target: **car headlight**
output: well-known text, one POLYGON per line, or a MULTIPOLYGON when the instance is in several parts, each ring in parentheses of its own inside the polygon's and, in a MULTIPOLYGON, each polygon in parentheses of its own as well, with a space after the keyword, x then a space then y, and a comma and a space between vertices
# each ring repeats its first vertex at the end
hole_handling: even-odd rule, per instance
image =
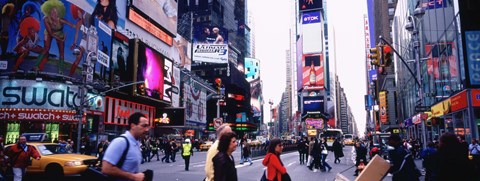
POLYGON ((82 165, 82 162, 80 161, 67 161, 66 163, 65 161, 65 166, 78 166, 82 165))

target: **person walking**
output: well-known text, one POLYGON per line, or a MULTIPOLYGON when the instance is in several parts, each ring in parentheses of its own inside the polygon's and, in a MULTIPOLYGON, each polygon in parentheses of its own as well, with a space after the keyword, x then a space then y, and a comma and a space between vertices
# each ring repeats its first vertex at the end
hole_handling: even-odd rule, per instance
POLYGON ((364 147, 360 141, 357 141, 355 144, 356 160, 356 165, 355 163, 356 168, 354 176, 358 176, 359 171, 358 167, 362 161, 365 163, 366 163, 366 155, 368 154, 368 150, 364 147))
POLYGON ((247 159, 244 156, 243 149, 245 144, 247 144, 247 134, 244 134, 240 140, 240 148, 243 148, 239 151, 241 151, 240 156, 241 154, 240 163, 238 164, 243 164, 243 162, 247 159))
POLYGON ((244 160, 249 162, 251 166, 253 164, 251 156, 250 144, 248 143, 244 143, 242 150, 243 148, 243 158, 244 160))
POLYGON ((172 149, 171 154, 171 160, 172 162, 176 162, 175 157, 176 159, 176 153, 177 153, 179 149, 177 144, 176 143, 175 139, 172 139, 170 143, 172 149))
POLYGON ((266 180, 275 180, 275 179, 279 181, 289 181, 291 180, 283 163, 280 158, 280 156, 283 151, 283 146, 282 142, 279 138, 275 138, 273 139, 272 139, 268 147, 267 155, 263 158, 262 164, 267 167, 265 171, 266 180))
POLYGON ((302 138, 303 139, 299 139, 297 145, 297 149, 299 153, 299 160, 300 164, 305 164, 305 157, 307 153, 308 145, 307 145, 305 140, 302 138))
POLYGON ((327 142, 327 138, 325 136, 323 140, 323 141, 320 146, 321 154, 322 167, 322 171, 326 171, 327 168, 329 173, 332 168, 326 161, 327 155, 328 157, 328 152, 327 148, 328 148, 327 142))
POLYGON ((436 160, 434 160, 438 157, 437 154, 437 148, 436 150, 435 145, 433 142, 429 142, 427 146, 420 154, 420 158, 423 159, 422 164, 425 169, 426 172, 425 177, 425 181, 437 180, 437 172, 436 174, 437 169, 436 166, 437 168, 436 160))
POLYGON ((340 158, 343 157, 344 157, 343 148, 339 141, 339 139, 337 138, 332 145, 332 147, 334 154, 335 159, 334 162, 336 164, 338 160, 338 164, 339 163, 341 162, 340 158))
POLYGON ((465 181, 473 180, 477 180, 473 177, 473 173, 479 171, 474 171, 468 159, 468 152, 465 152, 463 143, 461 143, 453 133, 446 132, 440 137, 440 141, 438 149, 437 148, 438 157, 435 158, 437 167, 437 177, 439 181, 462 180, 467 180, 465 181))
POLYGON ((315 141, 314 143, 314 139, 317 139, 313 137, 311 137, 307 144, 308 144, 308 148, 307 161, 307 167, 311 167, 309 166, 311 165, 313 160, 312 153, 311 154, 315 141))
POLYGON ((238 181, 237 172, 235 166, 234 158, 233 158, 232 154, 235 150, 237 146, 236 136, 237 136, 234 132, 224 133, 221 137, 218 144, 218 149, 217 147, 218 153, 212 158, 214 170, 214 181, 238 181))
POLYGON ((185 163, 185 170, 188 171, 189 171, 189 167, 190 157, 193 156, 193 148, 191 142, 191 140, 187 138, 183 144, 182 145, 182 150, 181 154, 183 159, 184 159, 185 163))
POLYGON ((315 173, 320 168, 322 171, 323 169, 321 163, 321 150, 320 143, 319 143, 317 138, 314 139, 314 144, 312 145, 311 156, 313 160, 310 164, 309 167, 309 169, 314 171, 315 173), (315 168, 315 170, 312 169, 315 168))
POLYGON ((207 152, 206 158, 205 169, 206 176, 205 181, 213 181, 215 176, 214 173, 215 172, 212 159, 218 152, 217 147, 218 149, 219 144, 219 140, 223 134, 233 132, 231 128, 228 124, 222 124, 222 125, 218 127, 216 131, 217 137, 218 138, 211 146, 207 152))
MULTIPOLYGON (((473 138, 475 139, 472 139, 472 143, 469 146, 469 152, 473 163, 473 167, 477 170, 480 170, 480 145, 478 143, 477 139, 473 138)), ((475 172, 475 177, 480 179, 480 173, 475 172)))
POLYGON ((31 166, 31 162, 30 158, 33 158, 39 161, 41 157, 39 153, 36 149, 36 148, 30 145, 27 145, 27 141, 25 136, 20 136, 19 139, 18 143, 15 145, 10 147, 10 148, 6 153, 6 154, 11 160, 13 171, 14 177, 14 181, 22 181, 22 179, 25 174, 26 169, 30 164, 31 166))
POLYGON ((419 170, 416 167, 413 156, 410 151, 402 146, 402 140, 398 134, 391 134, 388 140, 388 144, 395 149, 389 151, 389 158, 391 166, 389 173, 393 174, 392 181, 404 181, 406 180, 411 181, 418 181, 421 174, 419 170))
POLYGON ((169 140, 165 141, 164 146, 164 156, 161 160, 163 163, 165 159, 166 164, 167 163, 170 163, 170 159, 172 151, 172 147, 170 142, 167 141, 169 140))
POLYGON ((157 160, 158 162, 159 160, 159 143, 158 139, 154 139, 150 141, 151 151, 152 153, 150 157, 150 160, 155 157, 156 154, 157 160))
POLYGON ((140 148, 140 140, 148 133, 150 126, 149 121, 145 115, 139 112, 136 112, 131 115, 128 120, 128 130, 123 134, 119 137, 115 138, 110 144, 106 150, 102 163, 102 173, 118 180, 124 180, 143 181, 145 178, 145 174, 139 171, 139 166, 142 159, 142 154, 140 148), (124 152, 126 154, 124 157, 124 152))

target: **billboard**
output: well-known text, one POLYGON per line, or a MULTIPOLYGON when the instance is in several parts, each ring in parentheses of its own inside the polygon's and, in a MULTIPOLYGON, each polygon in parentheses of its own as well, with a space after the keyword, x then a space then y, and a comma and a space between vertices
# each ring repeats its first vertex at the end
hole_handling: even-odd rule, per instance
POLYGON ((321 22, 320 17, 320 12, 318 11, 314 11, 312 12, 306 12, 302 14, 302 24, 312 24, 317 23, 317 24, 321 22))
POLYGON ((427 71, 429 75, 433 75, 434 79, 443 80, 451 80, 449 79, 456 80, 458 77, 458 68, 455 53, 456 55, 455 45, 452 43, 439 43, 435 44, 431 44, 425 45, 425 50, 428 55, 427 66, 427 71))
POLYGON ((184 38, 181 35, 177 34, 173 41, 172 52, 171 51, 173 61, 178 64, 180 68, 184 68, 190 71, 192 62, 191 55, 191 49, 192 44, 184 38))
POLYGON ((324 70, 323 55, 321 54, 309 54, 307 55, 303 55, 302 58, 302 81, 304 89, 311 90, 320 89, 324 89, 324 70))
POLYGON ((324 97, 322 96, 313 96, 309 97, 303 97, 303 114, 310 113, 317 113, 324 112, 324 97))
POLYGON ((302 77, 302 71, 298 71, 303 69, 303 54, 302 49, 303 41, 303 37, 304 36, 300 35, 296 43, 296 54, 297 76, 297 91, 303 88, 303 80, 299 78, 302 77))
POLYGON ((187 78, 186 81, 183 81, 183 89, 184 105, 186 113, 186 118, 187 122, 190 122, 206 124, 206 112, 207 114, 206 105, 206 89, 200 86, 198 82, 197 82, 191 78, 187 78))
POLYGON ((108 69, 106 66, 109 62, 104 55, 110 55, 111 38, 107 35, 112 33, 110 29, 118 29, 125 25, 124 12, 126 11, 116 7, 126 7, 126 1, 117 1, 115 5, 109 7, 117 10, 116 19, 107 21, 101 19, 102 24, 97 22, 97 18, 110 16, 107 14, 93 11, 97 5, 97 1, 91 0, 82 1, 78 0, 51 0, 49 1, 18 1, 20 2, 2 4, 2 9, 6 11, 12 9, 12 16, 9 16, 8 21, 3 21, 3 32, 0 49, 1 53, 0 59, 3 69, 2 74, 10 74, 18 71, 23 70, 27 73, 34 73, 38 71, 42 73, 67 76, 80 80, 83 62, 89 52, 93 52, 97 53, 99 48, 102 54, 105 49, 107 53, 97 56, 100 60, 91 65, 92 69, 89 72, 89 82, 94 78, 104 81, 108 80, 108 69), (62 19, 61 24, 53 24, 49 19, 55 15, 50 13, 52 8, 57 9, 57 16, 62 19), (54 36, 49 36, 47 32, 53 32, 54 36), (93 75, 94 69, 97 75, 93 75), (21 11, 22 9, 30 11, 21 11), (34 31, 27 31, 30 29, 34 31))
POLYGON ((131 82, 133 79, 133 61, 127 61, 132 59, 128 59, 130 54, 129 47, 129 39, 121 33, 114 32, 113 37, 112 50, 111 65, 112 79, 112 83, 120 83, 131 82))
POLYGON ((478 42, 480 38, 480 31, 465 31, 465 41, 466 47, 465 49, 467 61, 466 62, 468 65, 468 69, 469 81, 470 85, 475 86, 479 86, 480 84, 480 69, 474 67, 480 67, 480 62, 477 57, 480 53, 480 48, 478 48, 478 42))
POLYGON ((253 117, 261 117, 262 113, 261 111, 262 93, 262 89, 260 77, 260 62, 258 59, 250 58, 245 58, 245 73, 246 79, 250 84, 250 90, 251 100, 250 100, 253 117))
POLYGON ((306 11, 319 9, 322 8, 323 3, 322 0, 299 0, 299 7, 298 7, 300 12, 302 11, 306 11))
POLYGON ((155 120, 154 118, 155 126, 156 127, 181 127, 185 126, 185 108, 165 108, 157 110, 155 120))
POLYGON ((227 63, 228 59, 228 31, 224 28, 216 26, 211 26, 197 25, 194 29, 194 34, 193 61, 197 62, 220 63, 227 63))
POLYGON ((168 102, 171 102, 172 92, 173 91, 172 86, 173 69, 172 62, 164 57, 163 55, 154 50, 150 47, 139 41, 135 41, 138 43, 137 58, 137 68, 136 81, 144 81, 144 83, 136 85, 136 94, 147 97, 168 102))
POLYGON ((180 87, 180 69, 174 66, 173 67, 173 77, 171 78, 172 88, 171 97, 172 107, 180 107, 180 101, 179 97, 180 91, 179 93, 180 87))
POLYGON ((387 103, 386 95, 387 93, 386 91, 383 91, 379 92, 379 100, 380 108, 379 106, 380 116, 380 121, 384 124, 386 124, 388 121, 387 103))
POLYGON ((323 40, 322 42, 323 31, 322 24, 320 23, 314 23, 312 24, 304 24, 302 25, 303 43, 303 54, 319 53, 322 52, 323 48, 323 40))
POLYGON ((143 16, 149 21, 158 24, 169 32, 174 35, 177 33, 177 0, 164 0, 160 1, 142 0, 132 0, 132 6, 134 10, 139 13, 143 16))

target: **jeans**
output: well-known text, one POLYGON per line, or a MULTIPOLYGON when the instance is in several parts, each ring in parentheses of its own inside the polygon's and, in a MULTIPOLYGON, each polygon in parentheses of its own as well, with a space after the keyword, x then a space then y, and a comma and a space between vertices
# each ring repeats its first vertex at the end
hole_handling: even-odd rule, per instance
POLYGON ((172 162, 175 162, 176 153, 174 150, 171 154, 171 158, 172 162))
POLYGON ((167 163, 170 163, 170 154, 171 153, 165 152, 165 156, 161 159, 163 163, 164 159, 167 163))
POLYGON ((328 163, 327 164, 325 160, 326 160, 327 155, 326 154, 322 154, 321 158, 322 156, 322 164, 325 169, 325 167, 328 168, 330 171, 332 168, 328 163))
POLYGON ((14 176, 14 181, 22 181, 22 178, 25 174, 26 169, 24 168, 15 168, 14 166, 13 170, 14 176))
MULTIPOLYGON (((251 157, 243 157, 245 161, 247 161, 251 164, 253 164, 252 161, 251 157)), ((243 163, 243 160, 242 161, 243 163)))
POLYGON ((305 160, 307 160, 305 158, 307 154, 304 152, 299 152, 300 159, 299 157, 300 161, 300 164, 305 164, 305 160))

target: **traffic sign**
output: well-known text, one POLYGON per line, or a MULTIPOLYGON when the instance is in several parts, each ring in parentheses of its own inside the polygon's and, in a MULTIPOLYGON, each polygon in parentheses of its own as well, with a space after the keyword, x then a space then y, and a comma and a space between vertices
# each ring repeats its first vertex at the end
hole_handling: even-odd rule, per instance
POLYGON ((214 118, 213 125, 214 123, 214 128, 215 130, 223 124, 223 119, 221 118, 214 118))

